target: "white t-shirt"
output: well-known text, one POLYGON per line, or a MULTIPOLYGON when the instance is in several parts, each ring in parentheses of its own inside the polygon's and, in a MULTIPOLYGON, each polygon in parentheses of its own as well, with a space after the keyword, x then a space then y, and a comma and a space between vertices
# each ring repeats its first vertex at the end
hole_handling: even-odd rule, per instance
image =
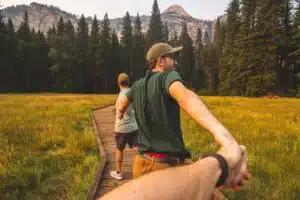
MULTIPOLYGON (((116 117, 115 126, 115 132, 120 133, 130 133, 135 131, 138 130, 138 126, 137 126, 135 118, 134 111, 131 104, 130 104, 126 110, 122 119, 121 120, 116 117)), ((129 88, 125 88, 120 91, 120 92, 116 102, 116 112, 118 112, 119 105, 119 101, 122 99, 126 98, 126 93, 131 89, 129 88)))

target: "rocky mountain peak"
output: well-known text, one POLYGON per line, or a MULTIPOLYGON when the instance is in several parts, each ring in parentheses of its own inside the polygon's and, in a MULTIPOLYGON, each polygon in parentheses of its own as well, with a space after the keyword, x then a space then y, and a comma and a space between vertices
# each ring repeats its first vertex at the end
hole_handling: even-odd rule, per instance
POLYGON ((191 17, 191 15, 187 13, 183 7, 177 4, 171 6, 162 13, 164 14, 174 14, 185 17, 191 17))

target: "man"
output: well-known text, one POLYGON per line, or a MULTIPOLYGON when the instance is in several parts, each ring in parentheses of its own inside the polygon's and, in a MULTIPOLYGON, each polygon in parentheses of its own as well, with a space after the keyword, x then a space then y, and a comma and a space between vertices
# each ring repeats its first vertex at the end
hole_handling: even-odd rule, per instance
POLYGON ((127 143, 131 149, 135 146, 138 129, 135 119, 134 112, 131 105, 128 105, 127 109, 124 112, 124 116, 121 120, 117 116, 119 115, 118 111, 119 103, 122 99, 126 98, 125 94, 130 90, 129 85, 129 78, 127 74, 123 73, 121 73, 118 77, 118 78, 117 82, 120 89, 120 92, 116 102, 116 110, 115 133, 115 140, 117 149, 116 150, 116 170, 110 172, 110 175, 114 178, 118 180, 124 179, 121 172, 121 168, 123 159, 123 151, 126 145, 127 143))
POLYGON ((218 182, 221 178, 224 182, 231 183, 230 188, 237 190, 244 185, 245 181, 249 178, 247 173, 245 174, 241 173, 244 166, 241 166, 246 163, 246 150, 244 146, 236 147, 238 146, 229 146, 226 148, 222 148, 216 155, 212 155, 201 159, 193 164, 184 166, 184 167, 171 168, 154 172, 133 180, 117 188, 103 196, 101 199, 106 200, 113 200, 124 199, 133 200, 137 199, 150 200, 162 199, 167 200, 176 200, 187 199, 191 200, 195 199, 200 200, 207 200, 211 198, 218 182), (221 176, 227 171, 227 176, 221 176))
POLYGON ((180 124, 180 107, 197 122, 213 134, 216 141, 224 148, 231 146, 238 147, 238 144, 227 129, 215 118, 202 101, 197 94, 186 88, 179 74, 174 70, 176 63, 174 55, 182 50, 182 47, 173 48, 169 45, 164 43, 159 43, 152 46, 147 54, 147 58, 149 69, 146 74, 146 76, 135 83, 127 94, 127 98, 121 101, 118 108, 120 115, 117 117, 122 118, 124 113, 130 102, 134 102, 134 111, 139 129, 138 140, 139 152, 135 159, 133 170, 133 177, 135 178, 152 171, 163 169, 184 164, 186 158, 189 158, 190 156, 184 144, 180 124))

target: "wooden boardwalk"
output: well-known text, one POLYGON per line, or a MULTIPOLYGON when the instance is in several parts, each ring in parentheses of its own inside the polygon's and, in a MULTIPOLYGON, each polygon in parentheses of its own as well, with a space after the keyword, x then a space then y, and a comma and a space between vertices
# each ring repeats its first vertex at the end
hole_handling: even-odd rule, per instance
POLYGON ((120 181, 114 179, 109 175, 110 171, 115 169, 115 153, 116 147, 114 139, 114 131, 115 113, 113 112, 114 106, 110 106, 105 108, 99 109, 92 111, 92 117, 94 126, 94 130, 96 134, 101 156, 101 161, 98 172, 93 185, 91 186, 89 194, 88 199, 96 199, 100 197, 104 194, 121 185, 129 181, 132 177, 132 168, 134 156, 134 151, 126 147, 124 153, 122 168, 122 172, 125 179, 120 181))

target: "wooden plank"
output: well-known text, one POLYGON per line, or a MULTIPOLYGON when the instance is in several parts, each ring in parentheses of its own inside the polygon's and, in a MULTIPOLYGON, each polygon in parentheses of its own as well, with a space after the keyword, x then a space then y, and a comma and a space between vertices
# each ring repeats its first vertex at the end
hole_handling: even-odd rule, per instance
MULTIPOLYGON (((89 187, 89 189, 86 198, 87 200, 91 200, 94 199, 100 180, 100 179, 106 163, 106 155, 103 144, 102 143, 100 134, 98 129, 98 125, 96 123, 95 116, 94 118, 93 113, 94 111, 91 112, 91 117, 93 126, 93 130, 96 137, 99 149, 100 157, 100 162, 98 166, 96 174, 94 179, 89 187)), ((108 106, 106 106, 100 109, 109 108, 109 106, 108 106)))
POLYGON ((94 195, 88 195, 88 200, 98 198, 104 194, 121 185, 129 181, 132 177, 132 167, 135 155, 135 152, 131 149, 125 148, 123 157, 122 172, 125 180, 115 180, 109 175, 110 171, 115 169, 115 156, 116 146, 114 138, 114 131, 115 113, 111 111, 115 108, 111 106, 104 109, 96 109, 92 111, 93 124, 95 129, 97 129, 96 137, 99 146, 100 154, 105 162, 101 162, 99 166, 98 174, 96 176, 94 183, 98 182, 95 192, 91 185, 89 193, 94 193, 94 195), (93 198, 89 197, 93 196, 93 198))

